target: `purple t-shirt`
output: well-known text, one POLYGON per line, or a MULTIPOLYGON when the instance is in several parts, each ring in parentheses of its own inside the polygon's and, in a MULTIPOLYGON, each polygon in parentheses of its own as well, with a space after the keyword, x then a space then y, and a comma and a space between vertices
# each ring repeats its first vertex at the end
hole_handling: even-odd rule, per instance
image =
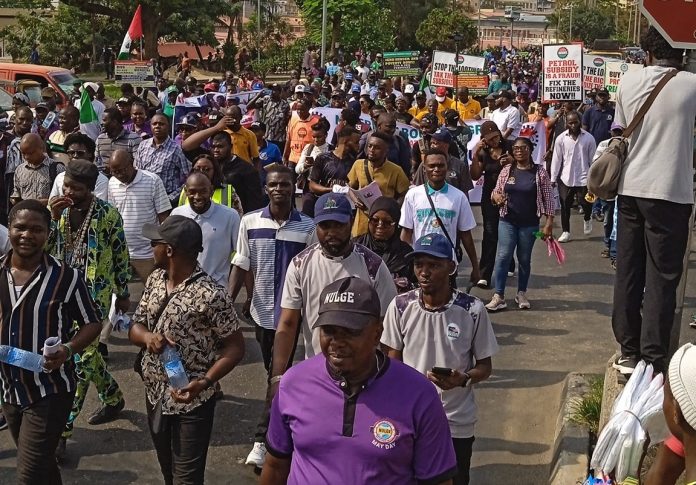
POLYGON ((317 355, 290 368, 285 374, 273 402, 267 438, 267 450, 273 456, 292 459, 287 484, 346 483, 406 485, 420 483, 440 483, 456 475, 456 460, 447 419, 434 386, 420 373, 398 361, 386 358, 379 373, 354 396, 349 396, 344 382, 331 376, 324 355, 317 355))

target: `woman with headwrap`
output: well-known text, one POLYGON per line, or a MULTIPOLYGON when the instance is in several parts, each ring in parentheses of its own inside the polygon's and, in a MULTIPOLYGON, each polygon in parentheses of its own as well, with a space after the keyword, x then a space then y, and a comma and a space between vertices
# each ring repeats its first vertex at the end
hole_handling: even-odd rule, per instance
POLYGON ((395 199, 387 197, 379 197, 373 202, 368 214, 368 232, 354 241, 363 245, 380 256, 392 274, 399 293, 403 293, 415 287, 417 281, 414 274, 412 265, 407 261, 406 256, 412 249, 410 245, 400 240, 400 232, 398 228, 398 222, 400 218, 400 208, 395 199))

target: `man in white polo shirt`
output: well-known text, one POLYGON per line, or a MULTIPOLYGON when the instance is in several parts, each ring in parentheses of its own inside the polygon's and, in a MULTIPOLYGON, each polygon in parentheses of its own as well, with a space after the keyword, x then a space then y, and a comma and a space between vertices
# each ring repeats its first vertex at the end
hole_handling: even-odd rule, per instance
POLYGON ((109 162, 109 169, 112 176, 108 183, 108 201, 117 208, 122 217, 131 266, 144 284, 154 267, 154 258, 150 240, 142 236, 143 225, 148 224, 161 223, 169 214, 171 210, 171 205, 162 181, 156 174, 143 170, 137 170, 133 164, 133 158, 127 150, 118 149, 113 152, 109 162))
POLYGON ((471 230, 477 226, 466 194, 445 181, 448 172, 447 153, 432 149, 426 152, 423 164, 426 178, 425 183, 411 188, 406 194, 402 208, 399 224, 402 228, 401 239, 412 246, 414 241, 427 234, 438 233, 445 235, 460 261, 459 245, 462 244, 472 265, 471 281, 475 283, 479 281, 479 266, 471 230))
POLYGON ((496 95, 496 105, 497 109, 493 112, 491 118, 499 128, 502 134, 504 139, 513 140, 519 136, 522 125, 518 108, 512 105, 513 95, 507 90, 501 90, 496 95))
POLYGON ((240 223, 240 217, 237 211, 228 207, 212 202, 213 187, 209 178, 200 172, 194 172, 187 178, 185 188, 189 204, 175 208, 171 215, 181 215, 196 221, 201 228, 203 236, 203 250, 198 257, 198 261, 203 270, 213 278, 217 284, 227 287, 231 266, 231 258, 237 241, 240 223))
POLYGON ((447 416, 457 460, 458 473, 453 480, 454 484, 469 485, 469 472, 477 410, 472 385, 487 379, 492 371, 492 357, 499 349, 484 303, 477 298, 448 286, 447 276, 455 269, 455 263, 451 259, 451 245, 442 234, 427 234, 416 241, 413 252, 409 254, 413 259, 414 269, 420 288, 399 295, 390 303, 384 318, 381 342, 389 357, 400 360, 424 374, 436 387, 447 416))

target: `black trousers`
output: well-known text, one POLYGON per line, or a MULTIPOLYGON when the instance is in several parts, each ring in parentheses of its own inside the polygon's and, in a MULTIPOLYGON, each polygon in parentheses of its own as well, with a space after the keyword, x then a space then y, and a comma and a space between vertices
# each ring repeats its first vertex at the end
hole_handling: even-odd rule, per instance
POLYGON ((584 199, 587 192, 587 187, 568 187, 559 180, 558 185, 559 194, 561 205, 561 223, 563 232, 570 232, 570 216, 573 199, 577 193, 580 205, 583 209, 583 215, 584 221, 590 221, 592 205, 584 199))
POLYGON ((213 423, 216 399, 211 398, 201 405, 188 413, 176 415, 164 415, 157 413, 146 397, 146 407, 150 432, 164 480, 165 485, 203 485, 207 455, 213 423))
MULTIPOLYGON (((265 443, 270 419, 270 410, 273 396, 271 395, 270 376, 270 370, 272 367, 272 362, 273 340, 270 340, 270 358, 267 368, 267 391, 263 409, 257 427, 254 440, 257 442, 265 443)), ((299 321, 297 330, 294 341, 293 347, 286 365, 286 369, 292 365, 302 325, 302 321, 299 321)), ((275 331, 273 331, 273 336, 275 339, 275 331)), ((262 343, 262 353, 264 352, 262 343)), ((267 334, 263 337, 268 338, 267 334)), ((264 356, 264 365, 266 365, 264 356)))
POLYGON ((61 476, 55 457, 55 451, 71 410, 74 398, 74 391, 69 393, 53 394, 46 397, 26 408, 6 403, 2 404, 2 410, 7 421, 9 430, 17 447, 17 454, 16 483, 23 485, 33 485, 37 484, 56 485, 62 484, 61 476))
POLYGON ((470 467, 472 452, 472 447, 476 437, 471 437, 469 438, 454 438, 452 439, 456 457, 458 471, 456 476, 453 479, 453 485, 468 485, 470 478, 470 467))
MULTIPOLYGON (((481 279, 486 280, 490 286, 494 286, 493 279, 493 273, 497 251, 499 214, 500 208, 493 205, 490 199, 490 194, 483 193, 481 201, 481 208, 483 224, 483 233, 480 259, 479 263, 481 279)), ((515 261, 512 257, 510 265, 509 272, 515 272, 515 261)))
POLYGON ((275 334, 275 330, 265 329, 255 322, 255 337, 260 347, 262 355, 265 371, 266 369, 267 374, 270 370, 275 334))
POLYGON ((689 222, 692 206, 688 204, 679 204, 662 200, 622 196, 618 197, 615 210, 618 210, 617 245, 617 268, 615 282, 612 322, 614 334, 624 356, 641 358, 653 364, 655 371, 666 371, 667 356, 676 302, 676 291, 683 269, 683 259, 688 238, 689 222), (641 301, 643 306, 641 316, 641 301))

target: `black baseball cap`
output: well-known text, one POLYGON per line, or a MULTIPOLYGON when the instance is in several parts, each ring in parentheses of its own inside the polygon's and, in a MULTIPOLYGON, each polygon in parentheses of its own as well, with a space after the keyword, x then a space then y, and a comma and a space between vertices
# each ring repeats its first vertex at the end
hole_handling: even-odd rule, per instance
POLYGON ((200 252, 203 250, 202 243, 202 232, 200 226, 192 219, 178 215, 170 215, 161 225, 153 224, 144 224, 142 232, 143 236, 152 241, 165 243, 171 245, 173 248, 188 251, 200 252))
POLYGON ((496 97, 504 97, 508 99, 513 99, 513 95, 507 90, 500 90, 500 91, 496 93, 496 97))
POLYGON ((381 318, 381 306, 378 294, 372 286, 358 277, 348 277, 337 280, 325 287, 321 293, 319 301, 318 317, 313 328, 328 325, 338 326, 355 330, 360 330, 376 319, 381 318))
POLYGON ((604 87, 597 89, 596 94, 599 95, 609 96, 609 91, 605 88, 607 87, 604 87))

